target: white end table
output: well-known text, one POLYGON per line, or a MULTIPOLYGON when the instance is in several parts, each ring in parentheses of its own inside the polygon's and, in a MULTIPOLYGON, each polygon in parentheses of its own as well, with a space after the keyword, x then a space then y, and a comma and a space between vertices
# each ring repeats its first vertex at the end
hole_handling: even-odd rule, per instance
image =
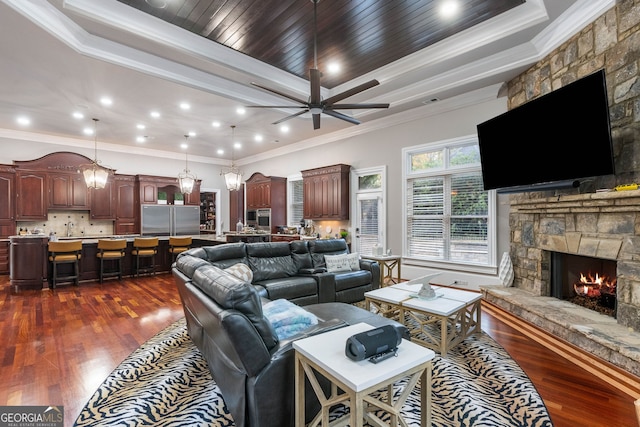
POLYGON ((362 323, 346 327, 293 342, 295 352, 295 388, 296 427, 305 427, 305 375, 309 380, 321 404, 321 410, 309 425, 329 427, 329 409, 340 402, 350 406, 350 413, 343 421, 333 425, 343 425, 348 424, 353 427, 362 427, 365 418, 377 425, 384 423, 374 414, 376 410, 383 410, 391 415, 390 425, 397 426, 399 422, 406 425, 400 414, 401 408, 419 380, 421 384, 421 427, 431 426, 431 382, 433 351, 403 339, 396 356, 374 364, 366 360, 355 362, 345 355, 346 340, 351 336, 375 327, 362 323), (393 384, 400 379, 410 377, 407 384, 398 398, 393 402, 393 384), (318 373, 331 381, 331 394, 326 396, 317 379, 318 373), (388 388, 380 400, 370 395, 384 387, 388 388))

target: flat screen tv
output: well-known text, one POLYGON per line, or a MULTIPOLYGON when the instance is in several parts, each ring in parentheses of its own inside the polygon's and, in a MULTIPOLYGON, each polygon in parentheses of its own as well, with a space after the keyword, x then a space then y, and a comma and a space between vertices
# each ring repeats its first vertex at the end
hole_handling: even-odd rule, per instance
POLYGON ((594 73, 482 123, 477 125, 483 180, 485 190, 522 187, 522 191, 533 190, 542 185, 572 181, 575 188, 583 178, 614 174, 614 164, 606 83, 604 69, 594 73))

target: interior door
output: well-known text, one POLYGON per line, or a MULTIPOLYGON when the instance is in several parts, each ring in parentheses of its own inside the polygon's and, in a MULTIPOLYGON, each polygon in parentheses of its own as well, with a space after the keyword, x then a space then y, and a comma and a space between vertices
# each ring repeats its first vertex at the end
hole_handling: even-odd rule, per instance
POLYGON ((373 245, 379 244, 384 246, 383 224, 382 207, 382 192, 370 192, 357 195, 357 211, 355 229, 355 248, 352 250, 362 255, 373 255, 373 245))

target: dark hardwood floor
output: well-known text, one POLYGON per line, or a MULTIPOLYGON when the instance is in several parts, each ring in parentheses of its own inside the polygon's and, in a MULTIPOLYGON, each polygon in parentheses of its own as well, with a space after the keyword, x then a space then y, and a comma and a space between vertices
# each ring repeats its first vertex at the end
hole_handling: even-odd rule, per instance
MULTIPOLYGON (((0 405, 64 405, 65 425, 72 426, 82 407, 110 372, 127 356, 153 335, 183 316, 180 300, 171 275, 163 274, 139 279, 108 280, 103 283, 84 283, 79 286, 59 286, 56 290, 27 291, 16 294, 10 291, 8 276, 0 276, 0 332, 3 344, 0 356, 0 405)), ((630 376, 603 361, 596 360, 564 343, 560 342, 493 306, 484 303, 482 317, 483 329, 506 349, 530 377, 545 402, 555 426, 637 426, 634 402, 640 395, 638 378, 630 376)))

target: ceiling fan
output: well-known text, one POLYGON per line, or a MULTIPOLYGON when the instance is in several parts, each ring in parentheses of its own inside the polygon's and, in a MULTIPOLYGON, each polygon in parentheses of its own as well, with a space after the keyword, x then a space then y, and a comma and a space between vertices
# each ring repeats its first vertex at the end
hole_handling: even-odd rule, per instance
POLYGON ((278 124, 311 111, 314 130, 320 128, 320 117, 322 113, 355 124, 361 124, 357 119, 336 111, 340 109, 364 109, 389 108, 389 103, 348 104, 339 104, 338 102, 349 97, 378 85, 378 81, 374 79, 343 92, 323 100, 320 91, 321 86, 320 83, 321 73, 317 67, 317 4, 320 0, 311 0, 314 4, 314 67, 309 70, 310 90, 310 95, 307 102, 305 101, 273 89, 265 87, 253 82, 251 84, 264 90, 271 92, 300 104, 301 105, 275 106, 277 105, 263 106, 246 106, 249 108, 302 108, 303 110, 299 112, 288 116, 271 124, 278 124))

